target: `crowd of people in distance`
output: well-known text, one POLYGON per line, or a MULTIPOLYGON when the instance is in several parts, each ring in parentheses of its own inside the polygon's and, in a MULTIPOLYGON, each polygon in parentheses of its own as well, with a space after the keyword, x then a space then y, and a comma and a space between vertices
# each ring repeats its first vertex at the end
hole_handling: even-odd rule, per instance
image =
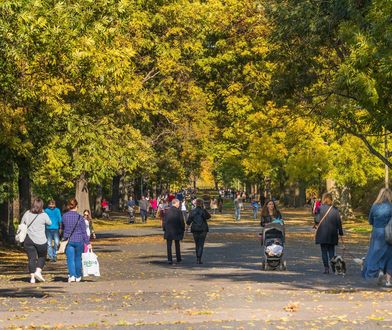
MULTIPOLYGON (((233 199, 235 221, 240 221, 245 201, 251 204, 253 219, 260 219, 260 225, 263 229, 271 223, 278 223, 284 225, 282 213, 280 212, 274 199, 263 200, 263 206, 259 214, 259 210, 261 202, 257 196, 248 196, 243 192, 237 192, 230 190, 220 190, 217 197, 198 199, 195 194, 183 190, 176 193, 168 193, 160 195, 143 196, 136 202, 131 196, 126 204, 129 215, 129 222, 135 223, 135 207, 139 206, 141 222, 146 224, 148 216, 160 219, 162 228, 164 232, 164 238, 167 242, 167 259, 169 264, 173 264, 172 244, 174 240, 177 264, 182 261, 180 243, 186 231, 191 231, 195 244, 196 260, 197 264, 201 264, 206 237, 209 230, 208 221, 212 214, 223 211, 224 199, 233 199)), ((62 216, 54 200, 50 200, 45 209, 42 199, 36 198, 33 202, 30 210, 26 211, 22 218, 22 223, 27 224, 27 235, 23 244, 28 257, 28 267, 30 275, 30 282, 45 281, 42 272, 46 261, 57 262, 57 250, 61 239, 67 239, 68 243, 65 250, 68 273, 68 282, 79 282, 82 278, 82 266, 81 259, 82 253, 92 248, 90 240, 96 238, 90 211, 85 209, 80 215, 77 201, 74 197, 67 202, 67 210, 62 216)), ((366 279, 376 278, 380 284, 385 282, 386 286, 392 287, 392 246, 385 241, 385 228, 392 217, 392 193, 390 189, 384 187, 379 193, 370 211, 369 222, 373 228, 367 254, 363 261, 362 276, 366 279)), ((334 206, 332 193, 325 193, 320 199, 315 197, 311 203, 314 216, 315 244, 320 245, 321 255, 325 275, 335 271, 331 261, 336 255, 336 247, 340 241, 344 245, 342 220, 338 209, 334 206)), ((108 205, 103 211, 108 211, 108 205)))

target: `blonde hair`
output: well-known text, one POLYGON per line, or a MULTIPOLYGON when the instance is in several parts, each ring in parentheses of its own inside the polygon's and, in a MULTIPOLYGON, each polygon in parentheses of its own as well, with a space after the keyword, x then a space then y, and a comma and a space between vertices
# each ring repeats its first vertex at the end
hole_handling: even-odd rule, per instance
POLYGON ((382 188, 379 193, 375 201, 374 200, 374 204, 380 204, 386 202, 392 202, 392 191, 388 188, 382 188))
POLYGON ((322 204, 332 205, 333 201, 333 197, 331 193, 327 192, 322 195, 322 204))

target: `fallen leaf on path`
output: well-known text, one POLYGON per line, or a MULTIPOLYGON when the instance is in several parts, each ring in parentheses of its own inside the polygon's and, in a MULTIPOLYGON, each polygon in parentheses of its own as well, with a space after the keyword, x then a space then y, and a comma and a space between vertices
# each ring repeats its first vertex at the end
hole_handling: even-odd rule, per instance
POLYGON ((291 302, 286 306, 285 305, 284 310, 288 312, 297 312, 299 309, 299 302, 291 302))

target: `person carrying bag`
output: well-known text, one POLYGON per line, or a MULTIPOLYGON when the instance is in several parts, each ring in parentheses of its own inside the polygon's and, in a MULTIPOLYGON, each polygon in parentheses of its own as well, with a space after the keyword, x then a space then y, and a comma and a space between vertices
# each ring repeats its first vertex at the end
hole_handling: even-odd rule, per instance
POLYGON ((45 264, 47 252, 47 240, 45 232, 46 225, 50 225, 51 221, 48 215, 43 210, 44 203, 41 199, 37 198, 33 202, 30 210, 26 211, 22 218, 21 225, 24 224, 24 226, 19 226, 22 228, 17 235, 18 242, 23 242, 23 246, 28 256, 28 265, 30 276, 30 283, 35 283, 37 280, 43 282, 45 281, 42 275, 42 270, 45 264))
POLYGON ((65 250, 67 259, 68 275, 68 282, 80 282, 82 278, 82 254, 84 250, 84 245, 87 245, 90 250, 92 248, 87 234, 85 222, 77 211, 78 202, 75 198, 71 198, 67 203, 67 207, 69 211, 64 214, 62 219, 63 229, 63 236, 65 240, 61 242, 66 245, 65 250))

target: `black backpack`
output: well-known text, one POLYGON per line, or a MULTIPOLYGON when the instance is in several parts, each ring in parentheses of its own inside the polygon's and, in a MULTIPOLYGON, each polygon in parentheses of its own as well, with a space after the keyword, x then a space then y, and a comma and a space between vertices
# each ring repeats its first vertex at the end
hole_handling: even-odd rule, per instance
POLYGON ((193 217, 193 219, 191 227, 191 231, 194 232, 200 232, 205 231, 205 227, 204 222, 203 213, 198 210, 193 217))

